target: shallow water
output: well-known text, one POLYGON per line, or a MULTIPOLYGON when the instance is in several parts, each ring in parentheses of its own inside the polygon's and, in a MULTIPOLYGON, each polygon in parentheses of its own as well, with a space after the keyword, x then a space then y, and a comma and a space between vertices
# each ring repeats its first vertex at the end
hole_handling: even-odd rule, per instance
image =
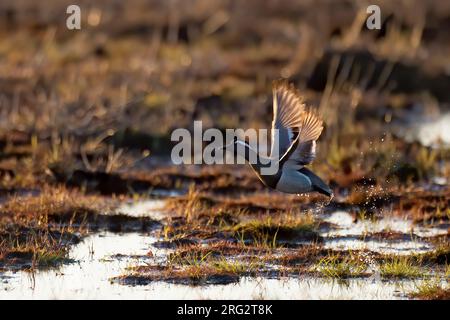
POLYGON ((334 224, 337 227, 320 233, 324 240, 325 247, 338 250, 361 250, 366 249, 374 252, 390 254, 406 255, 414 253, 424 253, 433 250, 433 246, 425 241, 421 240, 420 237, 425 237, 443 235, 448 233, 447 228, 415 226, 411 220, 390 216, 375 220, 363 219, 353 223, 353 217, 348 212, 342 211, 337 211, 323 218, 324 221, 334 224), (365 239, 365 236, 369 236, 381 232, 390 232, 402 234, 404 235, 403 239, 365 239))
MULTIPOLYGON (((242 278, 239 283, 220 285, 194 286, 156 282, 143 286, 130 286, 111 281, 110 279, 127 273, 127 267, 144 265, 148 262, 164 261, 169 250, 156 248, 153 244, 160 239, 149 233, 121 233, 103 232, 87 236, 83 241, 72 247, 68 257, 77 262, 64 265, 57 269, 43 270, 32 273, 24 271, 0 273, 0 299, 219 299, 389 299, 406 298, 405 293, 413 290, 420 280, 383 281, 375 275, 369 278, 361 278, 351 279, 344 282, 325 278, 315 278, 308 276, 275 279, 259 278, 242 278)), ((399 254, 406 254, 430 251, 433 247, 422 240, 361 240, 360 235, 370 232, 392 231, 419 236, 427 232, 434 235, 448 230, 435 228, 425 231, 413 226, 412 222, 392 217, 387 217, 377 221, 363 220, 354 223, 351 215, 343 211, 337 211, 329 215, 322 216, 323 220, 332 223, 335 227, 320 234, 325 238, 324 245, 329 248, 345 250, 354 249, 367 249, 372 251, 399 254)), ((143 216, 159 219, 164 217, 163 210, 164 200, 147 200, 139 202, 125 204, 116 211, 133 216, 143 216)))
POLYGON ((432 147, 439 147, 450 148, 450 113, 439 114, 432 117, 428 115, 416 114, 413 113, 406 116, 401 125, 394 127, 394 131, 408 142, 417 141, 425 146, 432 147))
POLYGON ((407 255, 415 253, 424 253, 432 251, 433 247, 429 244, 424 242, 416 241, 395 240, 390 241, 384 240, 380 241, 376 240, 367 240, 367 241, 355 239, 325 239, 323 247, 336 250, 367 250, 384 254, 407 255))
POLYGON ((129 216, 136 217, 147 217, 152 218, 156 220, 161 220, 165 216, 162 210, 166 204, 166 200, 154 199, 147 200, 141 201, 136 202, 126 203, 116 209, 116 213, 121 213, 129 216))
POLYGON ((323 218, 323 221, 330 222, 338 227, 322 234, 322 236, 331 237, 336 236, 362 235, 366 234, 384 232, 393 232, 407 234, 420 237, 444 235, 448 232, 447 228, 415 226, 411 220, 394 216, 386 216, 376 220, 366 219, 359 219, 355 223, 353 220, 353 216, 347 212, 343 211, 336 211, 331 214, 323 218))
POLYGON ((450 113, 448 113, 443 115, 436 120, 432 121, 425 122, 418 126, 417 138, 423 145, 428 146, 435 146, 441 144, 448 148, 450 145, 450 125, 449 127, 450 119, 450 113))
POLYGON ((69 257, 77 261, 74 263, 68 264, 54 270, 44 271, 37 271, 34 276, 28 272, 7 272, 4 276, 10 277, 0 285, 0 298, 15 299, 51 299, 74 298, 115 298, 122 297, 127 290, 120 285, 110 283, 109 278, 119 275, 127 267, 145 259, 132 257, 128 255, 146 255, 151 243, 154 239, 150 236, 138 233, 117 234, 109 233, 100 233, 88 237, 72 248, 69 257), (124 254, 122 258, 112 257, 119 254, 124 254))
MULTIPOLYGON (((243 278, 236 284, 203 286, 197 287, 159 282, 144 286, 127 286, 112 282, 108 279, 123 274, 128 266, 145 263, 148 250, 156 239, 151 236, 137 233, 115 234, 108 232, 89 236, 71 250, 70 257, 76 260, 76 263, 65 265, 58 270, 38 271, 33 276, 28 272, 6 272, 0 279, 0 299, 254 299, 258 298, 267 299, 384 299, 403 298, 403 293, 413 290, 417 282, 407 281, 388 282, 373 278, 365 279, 352 279, 344 282, 323 278, 314 278, 308 277, 277 279, 255 278, 243 278)), ((153 247, 152 251, 153 255, 161 256, 165 253, 153 247)))

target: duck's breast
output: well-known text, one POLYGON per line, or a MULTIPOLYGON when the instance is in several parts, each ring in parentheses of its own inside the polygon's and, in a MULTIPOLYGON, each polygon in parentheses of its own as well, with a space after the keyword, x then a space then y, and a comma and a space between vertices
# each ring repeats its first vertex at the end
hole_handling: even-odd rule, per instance
POLYGON ((295 194, 304 193, 308 192, 312 190, 312 185, 310 179, 305 175, 295 170, 283 170, 280 178, 276 186, 276 190, 287 193, 291 193, 295 194))

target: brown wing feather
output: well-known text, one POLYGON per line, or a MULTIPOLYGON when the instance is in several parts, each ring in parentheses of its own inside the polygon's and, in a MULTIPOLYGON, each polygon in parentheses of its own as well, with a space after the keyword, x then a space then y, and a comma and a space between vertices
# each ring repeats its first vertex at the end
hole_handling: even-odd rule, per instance
POLYGON ((303 112, 302 117, 302 122, 299 130, 300 138, 300 143, 312 140, 314 141, 318 139, 323 129, 323 122, 313 111, 309 110, 303 112))
POLYGON ((273 82, 274 110, 274 121, 277 122, 277 121, 285 128, 295 128, 301 126, 301 116, 304 110, 305 105, 304 104, 300 93, 296 90, 292 84, 288 84, 287 80, 278 80, 273 82))
POLYGON ((298 134, 298 138, 294 141, 289 149, 288 160, 285 156, 283 162, 288 166, 293 166, 297 168, 300 165, 305 165, 310 163, 316 158, 316 141, 319 137, 323 129, 323 122, 315 113, 310 110, 303 112, 301 126, 294 131, 298 134))
POLYGON ((274 101, 273 105, 274 111, 274 120, 272 125, 274 129, 284 130, 280 134, 281 140, 281 144, 285 148, 281 151, 284 153, 283 162, 287 161, 294 165, 311 163, 315 157, 315 142, 319 137, 323 129, 323 122, 317 114, 311 110, 305 110, 305 105, 299 91, 285 80, 278 80, 273 82, 273 89, 274 101))

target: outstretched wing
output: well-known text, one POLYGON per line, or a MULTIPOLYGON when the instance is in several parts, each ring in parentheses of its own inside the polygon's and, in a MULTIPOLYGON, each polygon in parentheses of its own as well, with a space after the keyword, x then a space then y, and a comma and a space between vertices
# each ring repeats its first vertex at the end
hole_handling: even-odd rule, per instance
POLYGON ((311 163, 316 158, 316 141, 319 137, 323 129, 323 122, 313 111, 309 110, 303 112, 301 118, 301 124, 298 130, 298 138, 291 144, 289 152, 286 153, 287 159, 285 159, 286 164, 284 165, 300 169, 304 165, 311 163))
POLYGON ((296 137, 302 122, 302 115, 304 112, 305 107, 299 93, 291 83, 290 86, 286 80, 278 80, 273 82, 273 118, 271 134, 271 157, 280 158, 288 149, 294 141, 296 137))

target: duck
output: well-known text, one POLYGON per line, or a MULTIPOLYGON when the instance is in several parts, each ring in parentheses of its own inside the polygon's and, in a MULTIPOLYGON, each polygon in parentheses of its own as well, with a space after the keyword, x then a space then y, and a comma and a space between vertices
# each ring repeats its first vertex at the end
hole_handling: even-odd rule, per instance
POLYGON ((333 193, 329 186, 317 175, 305 166, 312 163, 316 156, 316 143, 323 130, 323 121, 316 111, 311 108, 306 108, 302 96, 292 83, 283 79, 272 82, 273 100, 273 119, 271 129, 271 148, 269 157, 262 155, 245 141, 234 136, 233 142, 220 148, 228 151, 233 144, 233 152, 235 156, 242 156, 251 167, 259 179, 267 187, 285 193, 298 195, 317 192, 333 199, 333 193), (275 164, 276 171, 266 175, 263 169, 275 164), (252 161, 249 159, 257 159, 252 161))

